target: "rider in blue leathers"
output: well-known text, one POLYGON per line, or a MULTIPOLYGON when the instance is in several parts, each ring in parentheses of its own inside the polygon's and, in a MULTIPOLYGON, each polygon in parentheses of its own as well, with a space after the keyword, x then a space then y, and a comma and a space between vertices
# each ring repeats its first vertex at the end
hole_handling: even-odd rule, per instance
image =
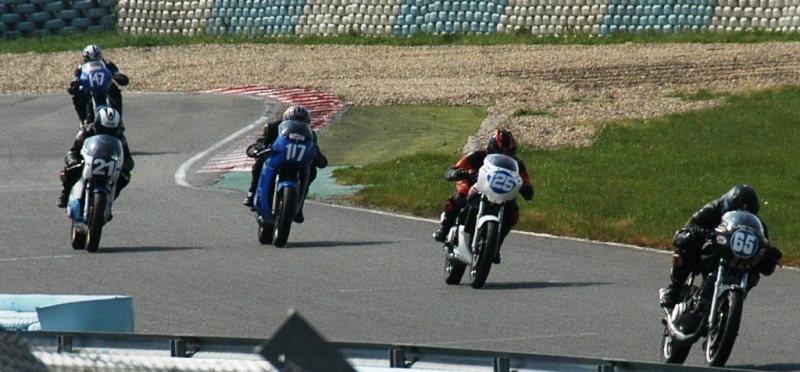
MULTIPOLYGON (((262 134, 252 146, 265 149, 273 144, 279 135, 279 126, 285 121, 296 121, 310 124, 311 120, 309 111, 304 107, 300 105, 292 105, 286 109, 282 116, 281 120, 272 121, 265 126, 262 134)), ((242 204, 252 208, 255 195, 264 164, 268 158, 267 156, 262 156, 257 158, 252 167, 251 174, 251 183, 247 195, 242 204)), ((317 173, 317 168, 325 168, 327 165, 327 159, 320 150, 318 145, 315 146, 316 154, 313 160, 309 172, 308 184, 305 188, 305 192, 301 199, 304 201, 311 183, 315 180, 317 173)), ((297 223, 304 222, 302 203, 300 209, 293 220, 297 223)), ((316 134, 312 130, 313 141, 316 145, 317 141, 316 134)))
POLYGON ((96 61, 103 62, 111 73, 112 82, 108 89, 108 96, 114 108, 122 115, 122 97, 121 92, 117 84, 121 86, 125 86, 129 84, 129 80, 128 76, 120 72, 119 68, 114 62, 103 58, 101 49, 95 45, 88 45, 81 52, 83 62, 75 70, 71 81, 67 89, 68 93, 72 96, 73 105, 78 116, 81 126, 92 120, 93 113, 87 111, 87 106, 89 97, 80 88, 81 67, 84 63, 96 61))

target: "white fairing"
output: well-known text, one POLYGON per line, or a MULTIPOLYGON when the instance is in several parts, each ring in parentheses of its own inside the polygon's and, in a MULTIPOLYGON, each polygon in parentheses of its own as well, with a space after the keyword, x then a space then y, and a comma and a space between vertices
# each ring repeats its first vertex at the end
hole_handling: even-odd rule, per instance
POLYGON ((459 244, 453 248, 453 256, 457 259, 463 263, 467 264, 471 263, 472 253, 468 245, 472 240, 471 234, 465 230, 465 226, 459 224, 455 226, 459 227, 458 228, 458 240, 459 244))
POLYGON ((477 185, 478 190, 486 196, 489 201, 499 204, 511 200, 516 197, 523 183, 516 160, 508 156, 499 154, 491 154, 486 156, 483 166, 479 169, 479 175, 477 185))
MULTIPOLYGON (((113 186, 111 190, 113 192, 118 178, 122 169, 124 159, 122 142, 115 137, 108 135, 101 134, 90 137, 86 139, 81 150, 81 154, 84 160, 84 164, 81 177, 71 190, 70 195, 70 200, 78 200, 83 197, 85 185, 96 175, 99 177, 107 177, 113 186)), ((73 203, 70 201, 67 212, 70 216, 73 203)))

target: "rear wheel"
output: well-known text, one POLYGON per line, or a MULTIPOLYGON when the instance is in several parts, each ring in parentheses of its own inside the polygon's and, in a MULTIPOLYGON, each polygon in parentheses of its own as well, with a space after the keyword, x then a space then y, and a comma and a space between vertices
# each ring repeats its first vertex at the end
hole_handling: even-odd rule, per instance
POLYGON ((669 335, 669 331, 666 325, 665 326, 662 341, 662 360, 664 363, 677 364, 683 364, 687 358, 690 352, 692 344, 691 343, 685 344, 680 343, 675 340, 669 335))
POLYGON ((477 240, 477 245, 474 249, 470 273, 471 279, 470 285, 474 288, 478 289, 483 287, 488 277, 494 257, 497 251, 497 245, 499 241, 499 226, 497 221, 488 221, 478 231, 479 236, 477 240))
POLYGON ((274 225, 260 224, 259 222, 258 231, 258 239, 261 244, 271 244, 273 240, 273 233, 274 225))
POLYGON ((728 291, 726 296, 719 299, 719 303, 717 309, 711 309, 716 312, 716 322, 709 327, 708 336, 706 343, 706 359, 709 365, 715 367, 723 367, 731 353, 736 338, 738 334, 743 308, 744 294, 737 291, 728 291))
POLYGON ((466 269, 467 265, 459 261, 449 258, 446 254, 445 261, 444 270, 445 278, 445 282, 450 285, 455 285, 460 283, 466 269))
POLYGON ((276 193, 276 202, 275 217, 276 217, 274 233, 274 245, 277 247, 283 247, 287 242, 297 205, 297 189, 293 187, 284 187, 280 193, 276 193))
POLYGON ((71 227, 71 245, 73 249, 78 250, 83 250, 86 245, 86 239, 87 237, 85 232, 81 232, 77 229, 73 223, 71 227))
POLYGON ((86 246, 86 250, 89 252, 97 252, 102 233, 102 229, 105 222, 105 213, 107 202, 107 194, 100 192, 94 194, 93 200, 88 215, 88 230, 86 246))

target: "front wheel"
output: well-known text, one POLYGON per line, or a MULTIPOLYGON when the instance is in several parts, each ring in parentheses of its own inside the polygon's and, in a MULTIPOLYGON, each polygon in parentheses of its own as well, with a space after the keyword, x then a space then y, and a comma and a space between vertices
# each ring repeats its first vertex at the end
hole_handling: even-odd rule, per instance
POLYGON ((277 247, 283 247, 287 242, 293 220, 297 207, 297 189, 293 187, 284 187, 281 193, 276 193, 276 202, 275 214, 274 245, 277 247))
POLYGON ((88 214, 88 230, 86 246, 86 250, 89 252, 97 252, 102 233, 102 229, 105 222, 105 212, 107 204, 107 194, 102 192, 98 192, 94 194, 92 203, 89 207, 91 208, 88 214))
POLYGON ((730 355, 737 336, 743 310, 744 294, 738 291, 728 291, 726 295, 719 299, 719 303, 716 309, 711 309, 716 312, 716 322, 710 325, 706 342, 706 360, 709 366, 718 367, 723 367, 730 355))
POLYGON ((473 248, 473 253, 470 276, 471 276, 471 287, 477 289, 482 288, 487 280, 493 260, 498 248, 499 238, 499 225, 497 221, 488 221, 479 229, 478 233, 477 246, 473 248))

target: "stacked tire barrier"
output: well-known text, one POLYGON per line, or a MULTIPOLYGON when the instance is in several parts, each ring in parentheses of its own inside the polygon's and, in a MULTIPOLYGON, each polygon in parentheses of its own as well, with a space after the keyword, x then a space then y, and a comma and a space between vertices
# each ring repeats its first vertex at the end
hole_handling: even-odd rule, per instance
POLYGON ((120 5, 120 23, 123 32, 194 35, 200 34, 217 35, 233 34, 254 36, 275 35, 333 35, 353 33, 368 35, 389 35, 402 36, 420 33, 436 34, 514 32, 522 28, 534 34, 554 34, 579 33, 606 35, 618 32, 733 32, 760 29, 782 32, 797 32, 800 27, 800 0, 495 0, 443 1, 421 0, 219 0, 177 1, 121 0, 120 5))
POLYGON ((73 34, 79 32, 94 32, 115 29, 117 21, 117 13, 116 6, 120 0, 0 0, 0 37, 4 39, 10 39, 40 36, 73 34))
POLYGON ((0 0, 0 35, 7 38, 103 30, 113 27, 123 33, 194 36, 231 34, 251 36, 290 35, 329 35, 350 34, 405 36, 420 33, 437 34, 515 32, 521 29, 537 34, 557 34, 578 33, 605 35, 621 32, 639 33, 646 32, 734 32, 759 29, 780 32, 797 32, 800 27, 800 0, 493 0, 443 1, 421 0, 116 0, 0 0))

